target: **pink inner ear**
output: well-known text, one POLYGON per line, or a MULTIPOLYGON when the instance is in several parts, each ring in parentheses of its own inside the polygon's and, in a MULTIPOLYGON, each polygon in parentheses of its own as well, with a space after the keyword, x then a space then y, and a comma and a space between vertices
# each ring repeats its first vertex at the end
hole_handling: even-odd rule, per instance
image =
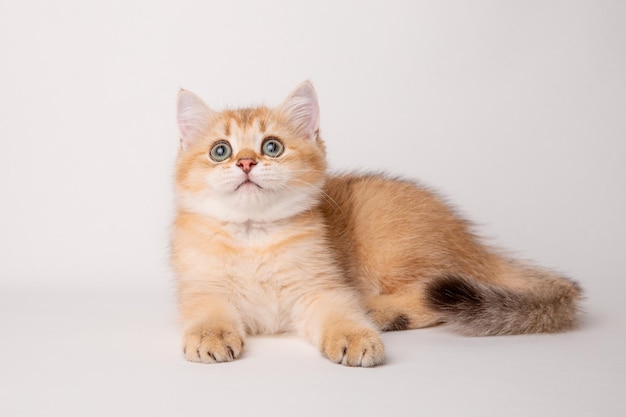
POLYGON ((193 144, 209 126, 209 119, 212 113, 211 109, 197 96, 193 93, 185 90, 181 90, 178 95, 177 110, 177 118, 178 126, 181 137, 181 147, 186 148, 193 144))
POLYGON ((291 123, 304 133, 310 139, 316 139, 319 128, 319 107, 316 93, 311 83, 306 81, 298 86, 281 105, 281 110, 286 113, 291 123))

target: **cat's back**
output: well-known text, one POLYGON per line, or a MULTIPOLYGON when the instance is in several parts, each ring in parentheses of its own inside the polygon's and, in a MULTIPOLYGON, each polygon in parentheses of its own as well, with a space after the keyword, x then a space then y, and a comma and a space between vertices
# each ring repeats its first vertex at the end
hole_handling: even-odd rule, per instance
POLYGON ((345 273, 363 287, 363 291, 384 291, 403 284, 404 280, 414 281, 417 270, 424 277, 438 275, 442 269, 455 270, 465 270, 464 265, 459 265, 457 259, 481 258, 486 256, 483 247, 479 245, 470 229, 470 225, 435 193, 417 183, 380 175, 347 175, 329 176, 325 190, 327 195, 322 204, 330 242, 345 273))
POLYGON ((346 174, 330 176, 327 181, 325 190, 329 198, 324 201, 324 208, 326 215, 341 221, 357 221, 368 223, 370 227, 379 224, 383 224, 387 227, 392 225, 414 223, 417 218, 422 223, 447 221, 458 222, 459 218, 447 204, 432 191, 418 183, 397 178, 393 178, 377 174, 346 174))

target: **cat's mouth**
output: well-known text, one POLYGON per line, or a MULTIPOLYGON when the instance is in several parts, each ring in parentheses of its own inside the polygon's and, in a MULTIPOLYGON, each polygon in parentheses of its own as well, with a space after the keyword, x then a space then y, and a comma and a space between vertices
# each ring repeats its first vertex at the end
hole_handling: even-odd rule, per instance
POLYGON ((264 189, 261 186, 254 182, 249 179, 247 179, 240 184, 239 184, 235 190, 236 191, 241 190, 239 189, 244 189, 248 188, 253 187, 260 189, 264 189))

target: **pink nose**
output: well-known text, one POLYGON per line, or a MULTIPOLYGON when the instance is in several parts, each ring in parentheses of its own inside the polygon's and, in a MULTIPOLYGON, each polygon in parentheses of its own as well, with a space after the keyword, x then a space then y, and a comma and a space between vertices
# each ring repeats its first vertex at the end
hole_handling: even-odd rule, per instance
POLYGON ((257 163, 254 159, 248 158, 243 158, 238 160, 237 165, 238 166, 242 169, 244 173, 248 174, 251 170, 257 163))

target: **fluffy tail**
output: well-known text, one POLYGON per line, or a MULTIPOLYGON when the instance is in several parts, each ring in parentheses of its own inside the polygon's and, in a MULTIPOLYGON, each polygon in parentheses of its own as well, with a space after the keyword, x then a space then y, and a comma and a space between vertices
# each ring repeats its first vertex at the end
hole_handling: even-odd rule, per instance
POLYGON ((578 284, 570 280, 539 269, 524 267, 525 279, 514 286, 500 286, 457 276, 448 276, 432 281, 426 289, 426 299, 430 308, 441 315, 441 320, 454 326, 461 333, 471 336, 484 336, 532 333, 551 333, 567 331, 577 326, 579 307, 582 291, 578 284))

